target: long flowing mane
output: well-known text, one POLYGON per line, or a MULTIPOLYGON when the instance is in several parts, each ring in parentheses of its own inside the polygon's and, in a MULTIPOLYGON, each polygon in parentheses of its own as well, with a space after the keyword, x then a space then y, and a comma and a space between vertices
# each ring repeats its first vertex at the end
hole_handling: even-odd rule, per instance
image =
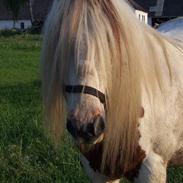
POLYGON ((107 93, 107 122, 108 126, 105 135, 103 154, 103 160, 101 168, 104 169, 106 164, 110 164, 111 170, 115 170, 115 164, 119 160, 126 168, 132 160, 138 145, 139 136, 138 131, 139 111, 141 107, 141 96, 142 84, 143 82, 149 95, 155 95, 156 88, 162 90, 171 79, 171 72, 166 49, 167 40, 163 39, 160 35, 150 28, 140 23, 135 17, 132 9, 125 0, 55 0, 46 24, 42 55, 42 69, 43 95, 46 120, 46 125, 50 130, 55 142, 58 142, 63 132, 66 113, 63 93, 64 77, 69 66, 74 62, 79 62, 83 43, 85 44, 87 61, 91 59, 96 61, 96 69, 98 70, 99 76, 101 82, 107 82, 106 95, 107 93), (164 80, 162 68, 169 73, 169 79, 164 80), (162 62, 166 67, 161 67, 162 62))

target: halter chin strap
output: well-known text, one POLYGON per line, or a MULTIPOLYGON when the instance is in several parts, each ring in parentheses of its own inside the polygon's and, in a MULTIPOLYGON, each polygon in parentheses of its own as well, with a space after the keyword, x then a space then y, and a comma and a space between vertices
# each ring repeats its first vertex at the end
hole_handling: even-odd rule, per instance
POLYGON ((96 89, 89 86, 81 85, 66 85, 65 88, 65 92, 70 93, 81 93, 88 94, 94 96, 98 98, 102 104, 106 105, 106 101, 105 96, 103 93, 96 89))

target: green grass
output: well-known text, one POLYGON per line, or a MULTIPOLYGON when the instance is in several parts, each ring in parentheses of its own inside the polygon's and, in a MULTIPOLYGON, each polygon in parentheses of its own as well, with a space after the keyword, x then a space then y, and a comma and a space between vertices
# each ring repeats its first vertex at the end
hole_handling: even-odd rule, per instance
MULTIPOLYGON (((89 181, 81 167, 79 161, 79 155, 68 136, 66 135, 64 142, 56 153, 49 139, 46 138, 43 132, 43 128, 41 124, 42 118, 41 104, 39 70, 40 44, 41 40, 39 35, 31 35, 23 34, 21 35, 17 35, 2 37, 0 37, 0 182, 16 183, 52 183, 89 183, 89 181)), ((183 168, 173 169, 169 171, 169 183, 183 183, 183 168)))
POLYGON ((79 157, 70 140, 66 135, 65 142, 60 149, 56 152, 48 139, 44 135, 41 123, 42 119, 41 112, 41 104, 39 72, 40 42, 40 35, 17 35, 10 37, 0 37, 0 182, 27 182, 34 183, 43 182, 48 183, 52 182, 65 183, 87 183, 89 182, 83 172, 79 162, 79 157))

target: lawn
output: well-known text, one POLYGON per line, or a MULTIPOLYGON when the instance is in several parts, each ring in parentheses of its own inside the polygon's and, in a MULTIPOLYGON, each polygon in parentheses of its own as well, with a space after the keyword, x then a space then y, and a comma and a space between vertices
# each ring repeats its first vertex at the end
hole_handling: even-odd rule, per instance
POLYGON ((40 81, 39 71, 40 49, 40 35, 15 35, 17 36, 5 37, 0 37, 0 182, 14 182, 47 183, 55 182, 62 183, 87 183, 89 182, 85 176, 80 166, 78 153, 73 148, 70 139, 66 136, 65 142, 57 153, 55 152, 49 140, 45 137, 41 123, 42 119, 41 110, 40 81))
MULTIPOLYGON (((16 183, 48 183, 88 183, 90 182, 85 175, 80 165, 78 152, 74 148, 70 138, 66 134, 64 142, 60 147, 56 153, 49 139, 43 134, 41 104, 39 67, 41 40, 40 35, 33 35, 23 34, 21 35, 8 36, 6 37, 0 36, 0 182, 16 183)), ((169 171, 169 183, 183 183, 183 168, 173 169, 169 171)))

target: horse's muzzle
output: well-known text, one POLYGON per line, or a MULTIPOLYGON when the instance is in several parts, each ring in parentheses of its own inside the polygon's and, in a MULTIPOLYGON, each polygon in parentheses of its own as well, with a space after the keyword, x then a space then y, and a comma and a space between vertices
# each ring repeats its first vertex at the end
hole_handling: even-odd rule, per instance
POLYGON ((95 117, 94 118, 92 121, 88 122, 81 122, 75 119, 68 119, 67 122, 67 128, 70 134, 77 140, 79 139, 80 141, 80 143, 84 143, 88 144, 92 143, 98 139, 96 138, 98 138, 104 133, 105 127, 106 126, 103 117, 99 116, 95 117))

